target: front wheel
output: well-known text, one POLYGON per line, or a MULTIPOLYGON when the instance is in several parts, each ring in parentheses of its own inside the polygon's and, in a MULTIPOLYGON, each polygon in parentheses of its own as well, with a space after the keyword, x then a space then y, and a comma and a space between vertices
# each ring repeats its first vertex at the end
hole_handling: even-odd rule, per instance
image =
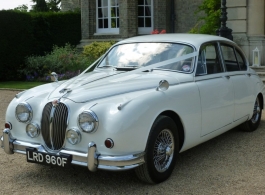
POLYGON ((260 98, 258 96, 255 101, 254 107, 253 110, 253 114, 251 119, 245 122, 240 126, 243 131, 250 132, 255 131, 259 126, 261 118, 262 113, 261 102, 260 98))
POLYGON ((176 160, 179 150, 178 145, 179 147, 179 140, 177 131, 177 127, 173 120, 166 116, 159 116, 154 123, 150 132, 146 148, 145 163, 135 169, 136 174, 140 180, 149 183, 159 183, 164 181, 169 178, 174 168, 176 160))

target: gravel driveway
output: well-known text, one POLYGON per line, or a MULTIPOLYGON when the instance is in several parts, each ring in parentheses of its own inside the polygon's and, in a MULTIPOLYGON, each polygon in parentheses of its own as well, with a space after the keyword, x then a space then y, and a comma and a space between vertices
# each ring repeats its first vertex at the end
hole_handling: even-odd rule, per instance
MULTIPOLYGON (((65 169, 58 167, 52 167, 26 163, 26 156, 17 154, 13 155, 8 155, 0 148, 0 194, 78 194, 94 194, 98 195, 105 194, 142 194, 146 195, 161 194, 218 194, 236 194, 240 195, 261 194, 265 194, 265 117, 262 117, 261 125, 259 129, 252 133, 245 133, 238 130, 234 129, 216 138, 187 151, 181 154, 174 171, 170 179, 163 183, 156 185, 148 185, 141 182, 135 176, 133 171, 121 172, 114 172, 98 171, 94 173, 89 172, 86 167, 72 167, 69 169, 65 169)), ((4 126, 6 107, 17 92, 17 91, 0 90, 0 125, 2 130, 4 126)))

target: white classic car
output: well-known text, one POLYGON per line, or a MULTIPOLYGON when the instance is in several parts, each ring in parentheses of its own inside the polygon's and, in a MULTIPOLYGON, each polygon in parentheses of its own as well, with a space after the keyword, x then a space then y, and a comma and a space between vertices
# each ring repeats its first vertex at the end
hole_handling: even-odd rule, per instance
POLYGON ((91 172, 100 169, 115 171, 135 169, 136 174, 141 180, 151 183, 158 183, 166 180, 173 171, 179 153, 195 146, 221 134, 239 125, 243 131, 254 131, 259 127, 264 101, 264 87, 263 83, 254 71, 249 68, 249 63, 241 50, 233 41, 217 36, 185 34, 160 34, 134 37, 121 41, 113 46, 98 60, 92 66, 97 66, 92 72, 88 72, 89 68, 78 76, 67 81, 55 82, 30 89, 17 94, 8 107, 6 114, 6 122, 0 144, 7 154, 19 153, 26 155, 28 162, 66 167, 73 164, 87 167, 91 172))

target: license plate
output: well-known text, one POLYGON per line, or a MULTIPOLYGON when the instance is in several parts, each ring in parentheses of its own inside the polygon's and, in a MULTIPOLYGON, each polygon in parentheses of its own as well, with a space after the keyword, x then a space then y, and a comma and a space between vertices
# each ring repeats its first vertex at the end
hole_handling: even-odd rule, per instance
POLYGON ((66 167, 70 165, 72 160, 72 156, 71 155, 63 154, 57 155, 46 153, 40 152, 33 148, 26 148, 26 150, 27 162, 34 163, 49 165, 59 166, 62 167, 66 167))

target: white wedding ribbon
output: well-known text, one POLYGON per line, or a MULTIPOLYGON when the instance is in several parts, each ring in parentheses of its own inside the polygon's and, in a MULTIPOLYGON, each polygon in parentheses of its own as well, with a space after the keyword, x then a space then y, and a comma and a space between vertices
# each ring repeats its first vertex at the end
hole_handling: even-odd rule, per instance
MULTIPOLYGON (((165 66, 174 63, 184 60, 194 57, 198 55, 198 52, 195 52, 188 54, 178 57, 160 62, 150 65, 143 67, 130 71, 125 72, 123 73, 111 75, 103 78, 102 79, 111 77, 111 79, 115 79, 118 77, 124 77, 128 75, 134 74, 148 70, 149 70, 163 66, 165 66)), ((95 64, 99 62, 103 56, 102 56, 97 60, 80 74, 75 78, 73 80, 69 80, 69 83, 63 88, 65 89, 72 90, 67 88, 68 87, 73 83, 80 77, 83 75, 92 68, 95 64)), ((91 81, 89 83, 93 82, 95 81, 91 81)), ((100 80, 98 79, 97 79, 95 80, 100 80)), ((114 66, 113 68, 115 68, 114 66)))

